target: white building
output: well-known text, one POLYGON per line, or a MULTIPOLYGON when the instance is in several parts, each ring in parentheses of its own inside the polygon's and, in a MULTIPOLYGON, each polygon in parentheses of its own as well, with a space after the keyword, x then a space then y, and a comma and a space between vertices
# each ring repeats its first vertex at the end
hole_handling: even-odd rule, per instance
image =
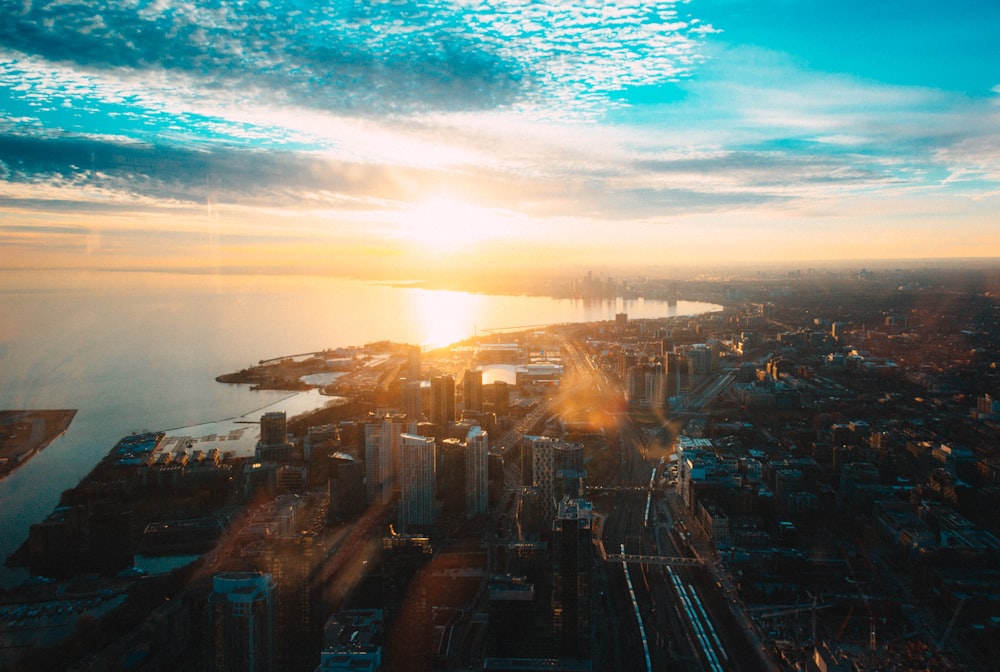
POLYGON ((366 500, 370 503, 380 502, 385 503, 391 501, 394 491, 398 486, 395 476, 399 462, 400 436, 403 432, 403 425, 400 417, 387 416, 379 421, 365 424, 364 429, 365 453, 365 490, 366 500))

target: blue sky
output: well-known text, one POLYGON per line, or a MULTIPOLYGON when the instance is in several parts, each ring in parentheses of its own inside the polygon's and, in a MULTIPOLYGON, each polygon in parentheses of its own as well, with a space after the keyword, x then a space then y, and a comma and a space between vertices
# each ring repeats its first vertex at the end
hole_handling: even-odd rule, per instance
POLYGON ((0 3, 0 253, 10 266, 175 267, 271 266, 359 274, 412 276, 442 268, 586 264, 679 266, 756 262, 796 263, 825 259, 1000 256, 1000 6, 995 3, 737 1, 536 3, 527 1, 387 2, 224 2, 20 0, 0 3))

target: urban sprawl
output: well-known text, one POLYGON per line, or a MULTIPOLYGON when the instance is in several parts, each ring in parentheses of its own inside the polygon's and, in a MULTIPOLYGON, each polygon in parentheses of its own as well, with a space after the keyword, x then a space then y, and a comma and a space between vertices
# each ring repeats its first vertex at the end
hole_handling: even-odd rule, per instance
POLYGON ((31 533, 7 564, 28 568, 34 579, 0 594, 0 670, 547 670, 996 670, 1000 644, 1000 275, 990 271, 927 268, 920 270, 804 271, 739 278, 664 281, 581 278, 554 291, 585 301, 675 297, 716 303, 722 310, 694 316, 633 320, 625 310, 609 321, 486 334, 433 351, 389 341, 265 361, 219 377, 220 383, 292 390, 321 389, 329 403, 300 417, 272 411, 224 433, 185 437, 154 432, 125 436, 31 533))

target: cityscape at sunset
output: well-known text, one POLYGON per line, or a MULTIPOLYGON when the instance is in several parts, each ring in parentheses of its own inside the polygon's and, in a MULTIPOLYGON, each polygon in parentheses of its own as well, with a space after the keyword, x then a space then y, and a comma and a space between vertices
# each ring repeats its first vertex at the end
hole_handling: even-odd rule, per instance
POLYGON ((590 0, 0 0, 0 672, 943 672, 1000 670, 1000 1, 590 0))
POLYGON ((525 0, 468 2, 120 2, 81 1, 6 3, 0 25, 0 246, 6 267, 158 268, 291 270, 376 277, 417 277, 444 269, 533 267, 563 263, 673 267, 725 263, 999 256, 996 214, 1000 197, 1000 9, 994 3, 761 1, 538 3, 525 0))

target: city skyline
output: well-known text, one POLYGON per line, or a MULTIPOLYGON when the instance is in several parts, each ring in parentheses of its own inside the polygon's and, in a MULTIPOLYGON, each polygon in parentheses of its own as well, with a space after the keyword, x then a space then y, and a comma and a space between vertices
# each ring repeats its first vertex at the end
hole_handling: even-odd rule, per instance
POLYGON ((1000 46, 995 39, 1000 9, 988 2, 954 7, 935 3, 826 4, 716 1, 643 4, 635 2, 546 6, 529 2, 300 5, 286 1, 248 5, 97 2, 29 3, 0 11, 0 247, 10 267, 300 270, 384 277, 415 277, 452 269, 514 269, 574 264, 661 265, 1000 256, 995 214, 1000 194, 1000 46))

